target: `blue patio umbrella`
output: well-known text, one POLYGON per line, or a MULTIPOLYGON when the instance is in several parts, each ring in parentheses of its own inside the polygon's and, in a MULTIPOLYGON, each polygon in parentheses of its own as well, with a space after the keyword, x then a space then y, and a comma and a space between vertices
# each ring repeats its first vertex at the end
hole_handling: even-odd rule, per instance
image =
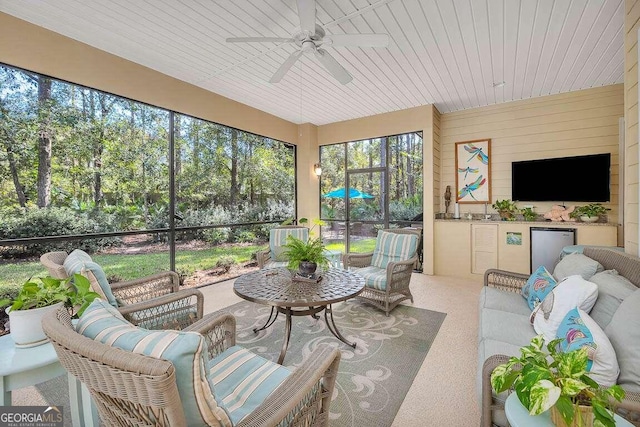
MULTIPOLYGON (((365 193, 350 187, 348 196, 350 199, 355 198, 367 199, 371 199, 376 198, 368 193, 365 193)), ((346 193, 345 188, 339 188, 323 195, 323 197, 328 198, 344 198, 346 193)))

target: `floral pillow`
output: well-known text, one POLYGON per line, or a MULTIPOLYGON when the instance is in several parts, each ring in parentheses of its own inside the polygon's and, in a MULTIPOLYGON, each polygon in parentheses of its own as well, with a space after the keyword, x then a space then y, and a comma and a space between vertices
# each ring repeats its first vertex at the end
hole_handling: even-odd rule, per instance
POLYGON ((617 361, 616 354, 610 341, 604 332, 592 318, 582 310, 578 308, 571 309, 562 321, 557 332, 557 337, 562 339, 560 346, 561 350, 566 352, 576 350, 586 346, 589 360, 587 366, 592 378, 601 385, 607 387, 614 385, 616 383, 619 373, 619 366, 617 361))
POLYGON ((527 301, 529 308, 532 310, 543 301, 546 296, 557 286, 557 282, 544 266, 540 266, 530 277, 522 289, 522 295, 527 301))
POLYGON ((531 315, 531 320, 537 334, 543 334, 547 342, 553 340, 556 336, 559 326, 569 311, 577 307, 586 312, 590 311, 595 303, 598 295, 598 289, 597 285, 585 280, 580 275, 573 275, 558 283, 556 287, 546 297, 542 303, 538 305, 531 315))

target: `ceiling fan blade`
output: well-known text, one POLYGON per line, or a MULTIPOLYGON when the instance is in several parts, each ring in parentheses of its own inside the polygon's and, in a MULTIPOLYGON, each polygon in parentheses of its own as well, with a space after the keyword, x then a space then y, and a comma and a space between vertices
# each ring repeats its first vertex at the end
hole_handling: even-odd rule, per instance
POLYGON ((323 40, 324 43, 334 46, 345 46, 368 47, 387 47, 389 43, 389 36, 386 34, 333 34, 335 35, 326 36, 323 40))
POLYGON ((329 72, 335 78, 342 84, 346 84, 350 82, 353 78, 350 74, 342 65, 337 62, 337 60, 326 51, 323 49, 319 48, 315 50, 315 55, 318 60, 329 72))
POLYGON ((226 38, 226 42, 230 43, 251 42, 273 42, 277 43, 282 42, 292 42, 295 40, 291 38, 267 37, 236 37, 232 38, 226 38))
POLYGON ((303 52, 300 51, 295 51, 290 55, 274 74, 269 81, 271 83, 278 83, 299 58, 303 52))
POLYGON ((315 34, 316 28, 316 15, 315 0, 297 0, 297 5, 298 13, 300 20, 301 29, 307 32, 311 35, 315 34))

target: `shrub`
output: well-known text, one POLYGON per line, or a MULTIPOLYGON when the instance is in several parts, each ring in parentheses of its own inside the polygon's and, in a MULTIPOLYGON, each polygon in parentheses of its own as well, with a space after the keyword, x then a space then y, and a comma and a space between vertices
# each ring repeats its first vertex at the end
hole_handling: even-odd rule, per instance
POLYGON ((237 263, 234 257, 230 256, 226 255, 228 256, 223 256, 218 259, 215 264, 216 268, 221 268, 225 271, 223 272, 226 273, 231 269, 231 267, 237 263))
MULTIPOLYGON (((36 237, 72 235, 80 235, 99 232, 110 231, 104 224, 100 223, 89 217, 87 213, 78 213, 71 209, 50 207, 38 209, 27 209, 16 215, 0 218, 0 239, 14 239, 36 237)), ((109 238, 102 239, 72 240, 68 241, 32 243, 7 247, 2 252, 2 256, 16 258, 40 255, 48 251, 63 250, 69 252, 77 247, 88 252, 93 252, 112 243, 117 239, 109 238)))

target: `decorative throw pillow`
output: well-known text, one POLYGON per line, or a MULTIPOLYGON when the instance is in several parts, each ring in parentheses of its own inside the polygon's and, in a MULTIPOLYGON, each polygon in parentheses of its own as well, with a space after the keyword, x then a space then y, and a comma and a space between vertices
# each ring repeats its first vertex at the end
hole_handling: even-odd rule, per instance
POLYGON ((587 369, 590 373, 593 380, 606 387, 612 386, 616 383, 619 373, 619 368, 615 352, 611 343, 605 333, 589 315, 579 308, 574 308, 568 312, 562 321, 557 332, 557 338, 561 338, 564 340, 559 345, 564 352, 577 350, 583 347, 587 347, 588 359, 587 369))
POLYGON ((607 270, 596 274, 589 279, 598 286, 598 297, 594 306, 589 314, 594 321, 603 329, 607 327, 616 311, 623 301, 626 298, 639 288, 623 276, 619 275, 616 270, 607 270))
POLYGON ((574 275, 567 278, 556 286, 536 308, 532 313, 531 318, 536 333, 544 335, 546 341, 550 341, 554 339, 560 324, 568 312, 577 307, 588 313, 595 303, 598 293, 597 285, 587 281, 578 275, 574 275))
POLYGON ((620 368, 620 374, 618 380, 619 384, 629 391, 640 392, 640 364, 638 361, 638 355, 640 355, 640 309, 640 288, 631 295, 625 298, 611 320, 605 331, 611 342, 617 355, 620 368))
POLYGON ((128 351, 170 361, 174 365, 178 390, 184 409, 187 425, 230 426, 231 422, 226 412, 216 401, 211 389, 207 372, 207 344, 203 336, 195 332, 167 331, 151 331, 137 327, 126 321, 118 311, 103 300, 97 298, 85 311, 76 325, 76 332, 107 345, 128 351))
POLYGON ((574 275, 580 275, 583 279, 588 280, 595 274, 604 270, 603 266, 598 262, 580 253, 572 253, 562 258, 555 267, 552 275, 559 281, 567 277, 574 275))
POLYGON ((540 266, 536 270, 529 278, 523 287, 521 292, 531 310, 532 310, 543 301, 546 296, 557 286, 557 282, 544 266, 540 266))

